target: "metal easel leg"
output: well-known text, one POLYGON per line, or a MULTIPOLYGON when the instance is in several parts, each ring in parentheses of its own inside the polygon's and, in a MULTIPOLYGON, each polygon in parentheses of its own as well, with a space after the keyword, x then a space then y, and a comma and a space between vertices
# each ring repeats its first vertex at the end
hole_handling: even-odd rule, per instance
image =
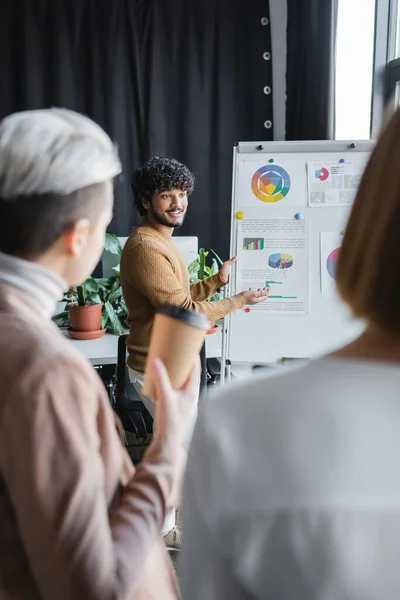
POLYGON ((226 325, 225 321, 226 317, 224 317, 222 325, 222 339, 221 360, 221 364, 220 383, 222 386, 225 382, 226 366, 226 325))
MULTIPOLYGON (((224 317, 222 325, 222 340, 221 363, 221 367, 220 382, 222 386, 225 382, 226 379, 229 384, 231 378, 231 361, 227 357, 227 349, 228 321, 227 317, 224 317)), ((224 291, 224 297, 227 297, 229 290, 229 286, 225 286, 224 291)))

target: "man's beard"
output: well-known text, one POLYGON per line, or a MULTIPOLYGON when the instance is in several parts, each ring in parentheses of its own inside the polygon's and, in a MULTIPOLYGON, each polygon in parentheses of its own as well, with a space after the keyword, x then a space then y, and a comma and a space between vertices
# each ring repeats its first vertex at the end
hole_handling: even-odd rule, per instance
POLYGON ((172 228, 178 228, 183 224, 185 216, 185 213, 182 212, 182 220, 178 223, 173 223, 169 221, 165 218, 163 214, 158 213, 153 207, 152 203, 150 203, 150 208, 151 214, 155 221, 161 225, 172 228))

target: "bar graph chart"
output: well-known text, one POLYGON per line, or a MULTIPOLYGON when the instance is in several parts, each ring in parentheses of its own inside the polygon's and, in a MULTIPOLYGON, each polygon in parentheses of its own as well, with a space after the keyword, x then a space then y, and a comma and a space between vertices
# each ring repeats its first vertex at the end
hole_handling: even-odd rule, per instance
MULTIPOLYGON (((268 298, 271 299, 297 299, 297 296, 289 295, 272 295, 270 294, 268 298)), ((282 285, 284 281, 266 281, 265 283, 267 288, 271 288, 271 285, 282 285)))
POLYGON ((264 250, 264 238, 244 238, 243 243, 243 250, 264 250))

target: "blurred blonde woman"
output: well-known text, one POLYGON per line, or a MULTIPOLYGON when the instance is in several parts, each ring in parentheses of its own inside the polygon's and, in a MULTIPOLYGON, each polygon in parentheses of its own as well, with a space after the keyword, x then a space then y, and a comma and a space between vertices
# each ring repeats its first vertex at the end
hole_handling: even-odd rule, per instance
POLYGON ((352 343, 334 353, 287 373, 256 379, 223 389, 201 410, 189 458, 183 508, 184 539, 181 568, 183 597, 188 600, 252 600, 266 598, 277 600, 395 600, 400 598, 400 321, 400 114, 398 110, 382 132, 365 171, 351 214, 341 251, 337 274, 338 291, 356 317, 365 320, 365 332, 352 343))

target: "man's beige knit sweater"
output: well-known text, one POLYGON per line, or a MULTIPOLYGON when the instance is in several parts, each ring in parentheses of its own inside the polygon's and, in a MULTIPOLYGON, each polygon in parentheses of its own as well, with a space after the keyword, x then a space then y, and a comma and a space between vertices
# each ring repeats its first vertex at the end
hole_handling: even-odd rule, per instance
POLYGON ((244 303, 240 294, 227 298, 211 302, 206 302, 223 284, 219 274, 191 285, 186 264, 173 239, 163 235, 148 224, 134 228, 126 244, 121 257, 121 279, 123 294, 128 310, 128 321, 130 329, 127 346, 129 354, 128 363, 131 368, 143 372, 145 368, 145 364, 151 335, 154 316, 157 309, 167 302, 204 313, 212 322, 242 307, 244 303))

